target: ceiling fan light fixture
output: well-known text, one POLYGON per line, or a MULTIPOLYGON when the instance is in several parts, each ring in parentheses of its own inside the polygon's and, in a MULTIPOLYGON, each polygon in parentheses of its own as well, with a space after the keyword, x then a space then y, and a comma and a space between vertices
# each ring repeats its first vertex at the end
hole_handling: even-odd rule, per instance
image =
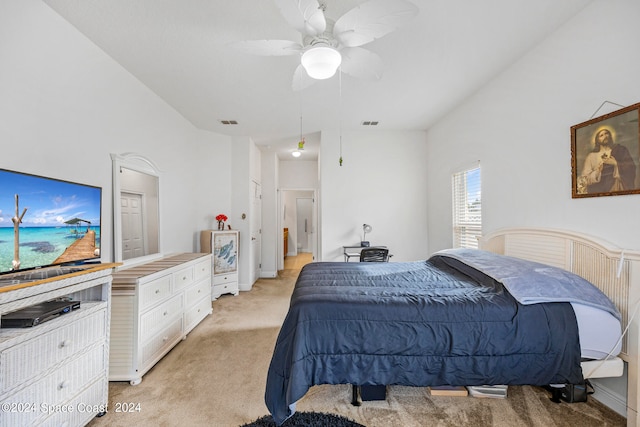
POLYGON ((297 150, 296 150, 291 153, 293 157, 297 158, 301 156, 301 152, 297 150))
POLYGON ((301 63, 309 76, 314 79, 320 80, 327 79, 333 76, 336 72, 341 63, 342 59, 341 54, 334 48, 327 46, 316 46, 304 52, 301 59, 301 63))

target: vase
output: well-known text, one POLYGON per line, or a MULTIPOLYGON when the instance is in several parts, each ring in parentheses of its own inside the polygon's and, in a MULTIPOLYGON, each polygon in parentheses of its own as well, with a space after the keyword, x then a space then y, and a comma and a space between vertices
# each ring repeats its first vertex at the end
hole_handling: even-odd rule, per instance
POLYGON ((224 221, 218 221, 218 230, 224 230, 224 221))

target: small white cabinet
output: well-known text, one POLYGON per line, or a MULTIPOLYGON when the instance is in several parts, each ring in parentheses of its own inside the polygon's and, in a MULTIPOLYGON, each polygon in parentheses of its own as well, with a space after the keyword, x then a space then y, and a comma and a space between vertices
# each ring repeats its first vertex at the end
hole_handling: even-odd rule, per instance
POLYGON ((239 241, 239 232, 234 230, 217 231, 215 230, 205 230, 201 232, 201 250, 204 252, 212 253, 212 271, 211 294, 213 301, 223 294, 230 293, 237 296, 239 294, 238 275, 239 241))
POLYGON ((38 325, 27 328, 0 328, 0 401, 3 405, 0 416, 0 426, 51 425, 84 426, 96 416, 107 411, 111 271, 115 264, 100 264, 75 273, 61 275, 55 278, 0 287, 0 321, 2 315, 49 300, 60 299, 80 301, 80 308, 38 325))
POLYGON ((133 385, 140 383, 144 374, 208 315, 212 313, 211 298, 211 255, 206 253, 186 253, 169 256, 147 263, 117 271, 113 276, 111 342, 109 377, 110 381, 129 381, 133 385))

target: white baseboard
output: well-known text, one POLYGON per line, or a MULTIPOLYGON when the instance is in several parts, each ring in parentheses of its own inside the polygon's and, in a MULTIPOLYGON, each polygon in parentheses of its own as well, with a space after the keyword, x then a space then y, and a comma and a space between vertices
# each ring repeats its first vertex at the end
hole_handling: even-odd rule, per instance
POLYGON ((278 273, 277 271, 261 271, 260 278, 273 278, 277 277, 278 273))
POLYGON ((627 417, 626 398, 613 390, 602 385, 595 379, 591 379, 590 381, 595 391, 590 397, 592 397, 621 415, 627 417))

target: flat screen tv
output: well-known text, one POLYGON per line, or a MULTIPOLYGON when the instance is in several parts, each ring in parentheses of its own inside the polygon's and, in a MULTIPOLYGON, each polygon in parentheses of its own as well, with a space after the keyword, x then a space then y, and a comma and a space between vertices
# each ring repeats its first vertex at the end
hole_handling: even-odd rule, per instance
POLYGON ((74 265, 100 259, 100 236, 102 189, 99 187, 39 176, 4 169, 0 169, 0 274, 4 274, 56 265, 74 265))

